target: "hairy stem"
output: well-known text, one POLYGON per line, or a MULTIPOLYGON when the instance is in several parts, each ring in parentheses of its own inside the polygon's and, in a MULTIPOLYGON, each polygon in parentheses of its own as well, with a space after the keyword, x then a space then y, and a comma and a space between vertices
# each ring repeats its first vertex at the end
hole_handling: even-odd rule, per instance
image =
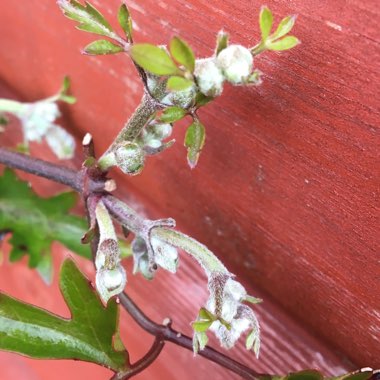
MULTIPOLYGON (((0 148, 0 163, 4 164, 12 168, 21 170, 68 186, 80 193, 83 193, 83 175, 81 171, 75 171, 70 169, 28 156, 14 152, 4 148, 0 148)), ((175 330, 170 325, 160 325, 149 319, 125 293, 119 295, 121 304, 138 324, 145 330, 157 338, 160 342, 165 341, 171 342, 188 350, 192 351, 192 338, 182 334, 175 330)), ((239 375, 244 379, 253 380, 259 378, 259 374, 246 366, 209 347, 205 347, 205 349, 199 352, 199 355, 224 367, 239 375)), ((191 238, 167 229, 157 227, 159 237, 168 242, 178 244, 178 246, 189 251, 206 248, 191 238)), ((151 363, 158 355, 163 347, 162 342, 160 345, 155 344, 145 356, 135 364, 137 372, 126 374, 125 375, 131 377, 139 372, 151 363)), ((89 179, 89 189, 98 189, 94 191, 101 191, 102 185, 104 191, 104 182, 99 182, 89 179)), ((92 242, 92 250, 96 253, 98 237, 98 231, 92 242)), ((124 376, 123 380, 129 378, 124 376)), ((119 379, 114 376, 114 380, 119 379)))
MULTIPOLYGON (((154 322, 147 317, 130 298, 126 293, 119 294, 120 303, 132 317, 144 330, 157 337, 161 337, 165 341, 171 342, 184 348, 191 351, 193 351, 192 338, 182 334, 172 328, 170 324, 166 325, 161 325, 154 322)), ((204 350, 202 350, 197 354, 226 368, 239 375, 244 379, 251 380, 257 379, 261 376, 258 373, 246 366, 211 348, 206 346, 204 350)))
POLYGON ((111 145, 99 160, 99 165, 102 166, 102 158, 111 152, 121 143, 129 141, 133 141, 139 134, 149 120, 157 109, 156 103, 149 94, 145 94, 142 99, 140 104, 113 142, 111 145))

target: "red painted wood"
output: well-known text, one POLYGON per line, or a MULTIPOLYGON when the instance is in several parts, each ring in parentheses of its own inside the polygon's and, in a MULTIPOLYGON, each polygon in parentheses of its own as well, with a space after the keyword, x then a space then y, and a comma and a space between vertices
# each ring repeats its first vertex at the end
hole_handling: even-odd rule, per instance
MULTIPOLYGON (((378 206, 379 184, 379 132, 377 122, 379 118, 378 61, 378 9, 376 1, 290 2, 281 0, 265 2, 279 15, 299 13, 295 34, 304 42, 296 49, 280 55, 267 54, 257 59, 256 64, 266 74, 261 88, 226 88, 222 98, 202 112, 202 119, 207 127, 208 139, 198 167, 192 172, 186 167, 184 150, 179 143, 160 157, 150 159, 142 176, 126 180, 116 173, 119 183, 123 181, 133 190, 150 199, 160 210, 160 216, 172 215, 193 235, 219 253, 236 273, 250 283, 259 286, 303 324, 358 365, 380 366, 379 210, 378 206)), ((139 100, 141 89, 131 64, 125 56, 89 58, 79 55, 79 49, 94 38, 75 30, 72 23, 61 15, 54 2, 31 0, 22 4, 15 2, 1 6, 0 19, 0 77, 30 100, 50 95, 66 72, 71 75, 78 104, 65 111, 67 120, 80 136, 86 131, 93 133, 99 152, 104 150, 139 100)), ((141 2, 129 1, 137 27, 136 39, 164 43, 174 34, 180 33, 195 49, 200 56, 212 54, 215 32, 223 27, 232 34, 233 41, 252 46, 258 38, 257 15, 261 3, 257 1, 147 1, 141 2)), ((108 14, 113 13, 120 1, 93 2, 108 14)), ((183 128, 178 127, 175 132, 179 142, 183 137, 183 128)))

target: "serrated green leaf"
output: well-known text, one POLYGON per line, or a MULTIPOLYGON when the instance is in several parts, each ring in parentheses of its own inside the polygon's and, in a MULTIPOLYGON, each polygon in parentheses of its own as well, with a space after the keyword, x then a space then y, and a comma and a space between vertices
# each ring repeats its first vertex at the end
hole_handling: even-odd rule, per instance
POLYGON ((196 321, 192 323, 193 330, 196 332, 203 332, 207 331, 209 327, 210 327, 213 322, 214 321, 196 321))
POLYGON ((183 109, 179 107, 174 106, 172 107, 165 108, 160 117, 160 121, 167 123, 173 123, 181 119, 186 115, 186 111, 183 109))
POLYGON ((118 13, 118 20, 120 25, 125 33, 128 40, 132 42, 132 33, 133 29, 132 24, 132 19, 130 15, 130 13, 126 4, 124 2, 120 7, 118 13))
POLYGON ((13 246, 10 257, 13 262, 27 253, 30 257, 29 262, 30 267, 37 267, 46 255, 50 254, 50 246, 53 241, 58 241, 74 252, 89 259, 91 256, 89 247, 82 245, 80 241, 87 228, 86 222, 81 218, 67 213, 73 207, 76 201, 76 195, 71 192, 63 193, 50 198, 40 198, 35 194, 27 183, 19 180, 11 170, 7 169, 0 178, 0 230, 7 230, 13 232, 10 242, 13 246))
POLYGON ((195 57, 193 52, 190 46, 183 40, 178 37, 173 37, 170 43, 170 52, 173 57, 178 63, 182 65, 192 73, 193 73, 195 66, 195 57))
POLYGON ((188 150, 187 157, 189 166, 193 169, 196 165, 198 161, 200 153, 204 145, 205 141, 205 137, 206 135, 204 126, 196 119, 188 128, 186 132, 185 139, 185 145, 188 150))
POLYGON ((60 289, 71 313, 71 319, 66 319, 31 305, 24 303, 6 295, 0 293, 0 350, 15 352, 34 358, 43 359, 73 359, 96 363, 116 371, 125 370, 128 362, 128 353, 124 351, 120 352, 115 350, 113 346, 113 338, 118 330, 118 306, 115 299, 111 300, 105 308, 89 282, 71 260, 66 260, 62 267, 60 275, 60 289))
POLYGON ((173 76, 168 79, 167 84, 167 89, 171 91, 182 91, 187 89, 191 87, 194 83, 194 82, 188 79, 178 76, 173 76))
POLYGON ((276 30, 272 35, 271 38, 276 39, 280 38, 284 36, 290 32, 295 24, 296 16, 292 15, 294 16, 288 16, 281 20, 276 30))
POLYGON ((288 36, 276 41, 267 43, 267 48, 270 50, 277 51, 281 51, 288 50, 298 45, 301 42, 294 36, 288 36))
POLYGON ((113 54, 121 52, 125 51, 124 50, 121 46, 115 44, 110 41, 106 40, 98 40, 91 43, 84 48, 84 53, 90 55, 100 55, 113 54))
POLYGON ((58 4, 62 10, 65 16, 79 23, 77 26, 78 29, 92 33, 98 34, 104 36, 113 37, 113 30, 111 26, 101 13, 93 6, 86 1, 84 6, 80 3, 74 0, 58 0, 58 4))
POLYGON ((323 379, 323 375, 319 372, 315 370, 304 370, 297 372, 288 374, 285 378, 285 380, 321 380, 323 379))
POLYGON ((217 38, 217 40, 215 54, 216 56, 223 50, 228 46, 229 36, 230 35, 222 30, 218 33, 217 38))
POLYGON ((273 16, 271 11, 266 6, 262 6, 261 9, 259 19, 260 28, 262 37, 262 40, 265 41, 269 35, 272 27, 273 21, 273 16))
POLYGON ((143 43, 145 44, 136 44, 131 47, 130 52, 132 58, 139 66, 153 74, 158 75, 164 76, 169 75, 175 75, 179 73, 179 70, 175 64, 166 51, 154 45, 143 43))

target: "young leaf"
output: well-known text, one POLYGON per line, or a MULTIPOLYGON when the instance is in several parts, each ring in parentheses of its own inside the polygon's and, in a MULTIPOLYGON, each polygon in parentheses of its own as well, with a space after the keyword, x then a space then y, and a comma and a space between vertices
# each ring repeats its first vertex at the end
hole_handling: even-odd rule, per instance
POLYGON ((62 267, 60 275, 60 288, 64 298, 71 312, 71 319, 66 319, 31 305, 24 303, 6 295, 0 293, 0 350, 15 352, 34 358, 43 359, 70 359, 86 361, 96 363, 116 371, 125 370, 128 362, 128 351, 116 351, 113 346, 113 338, 118 330, 118 305, 114 299, 109 302, 106 309, 88 281, 71 260, 66 260, 62 267))
POLYGON ((277 39, 282 37, 289 33, 292 29, 295 23, 296 17, 296 16, 292 15, 294 16, 288 16, 281 20, 276 30, 272 35, 271 38, 273 39, 277 39))
POLYGON ((167 89, 173 91, 182 91, 187 89, 192 86, 194 82, 188 79, 178 76, 173 76, 168 79, 167 84, 167 89))
POLYGON ((126 35, 128 40, 132 42, 132 29, 133 31, 132 24, 132 19, 130 15, 129 11, 125 3, 123 3, 120 7, 118 13, 118 19, 119 23, 126 35))
POLYGON ((40 198, 33 192, 27 182, 20 181, 11 170, 7 169, 0 178, 0 230, 12 231, 12 236, 10 240, 12 247, 10 258, 13 262, 28 253, 30 257, 29 262, 30 267, 38 267, 46 255, 50 254, 50 246, 53 241, 59 241, 74 252, 89 259, 91 256, 89 247, 82 245, 80 241, 87 228, 86 222, 81 218, 67 213, 76 203, 76 195, 72 193, 63 193, 50 198, 40 198))
POLYGON ((323 379, 323 375, 319 372, 315 370, 304 370, 297 372, 288 374, 285 379, 288 380, 321 380, 323 379))
POLYGON ((183 109, 179 107, 173 106, 174 107, 169 107, 164 110, 160 118, 160 121, 167 123, 172 123, 177 121, 181 119, 186 115, 186 111, 183 109))
POLYGON ((264 41, 265 41, 269 35, 272 27, 273 21, 273 16, 271 11, 266 6, 262 6, 260 13, 259 20, 260 28, 263 42, 264 41))
POLYGON ((288 50, 298 45, 300 42, 297 37, 291 36, 287 36, 283 38, 274 42, 267 43, 267 48, 270 50, 277 51, 281 51, 288 50))
POLYGON ((74 0, 58 0, 57 2, 59 6, 62 10, 65 16, 73 20, 78 22, 77 29, 97 34, 104 36, 113 37, 114 35, 112 27, 100 12, 88 2, 85 2, 85 6, 78 2, 74 0))
POLYGON ((170 43, 170 50, 171 54, 176 61, 182 65, 192 73, 195 67, 195 57, 193 52, 189 45, 184 41, 178 37, 173 37, 170 43))
POLYGON ((207 96, 200 92, 198 92, 195 98, 195 104, 198 108, 207 104, 211 102, 214 98, 210 96, 207 96))
POLYGON ((193 330, 196 332, 206 332, 213 322, 214 321, 196 321, 192 323, 193 330))
POLYGON ((76 102, 76 98, 73 96, 68 94, 70 87, 70 78, 67 76, 65 76, 61 87, 56 97, 56 99, 67 103, 69 104, 73 104, 76 102))
POLYGON ((130 52, 132 58, 139 66, 153 74, 158 75, 166 76, 167 75, 176 75, 179 71, 179 70, 166 51, 154 45, 143 43, 145 44, 136 44, 131 47, 130 52))
POLYGON ((124 50, 121 46, 115 44, 107 40, 98 40, 91 43, 84 48, 84 53, 90 55, 100 55, 113 54, 121 52, 124 50))
POLYGON ((196 165, 198 161, 200 153, 204 145, 205 139, 205 129, 203 125, 196 119, 188 128, 186 132, 185 139, 185 145, 188 150, 187 157, 189 166, 193 169, 196 165))
POLYGON ((217 41, 215 53, 216 56, 223 50, 228 46, 229 35, 225 32, 222 30, 218 33, 217 37, 217 41))

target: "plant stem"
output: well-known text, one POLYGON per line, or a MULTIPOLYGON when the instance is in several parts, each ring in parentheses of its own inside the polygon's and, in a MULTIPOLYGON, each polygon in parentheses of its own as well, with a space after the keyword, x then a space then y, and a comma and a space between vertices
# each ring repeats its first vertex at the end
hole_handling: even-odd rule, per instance
MULTIPOLYGON (((126 293, 121 293, 119 297, 121 305, 123 306, 132 317, 144 330, 157 337, 162 337, 163 340, 171 342, 191 351, 193 351, 192 338, 182 334, 172 328, 170 324, 166 325, 161 325, 154 322, 147 317, 138 307, 126 293)), ((226 368, 239 375, 244 379, 251 380, 257 379, 261 376, 257 372, 219 352, 210 347, 206 346, 204 350, 199 351, 198 355, 199 355, 226 368)))
MULTIPOLYGON (((133 364, 132 367, 132 372, 128 373, 123 379, 128 379, 142 370, 152 363, 162 350, 163 345, 163 341, 171 342, 188 350, 192 351, 192 338, 182 334, 172 328, 170 324, 166 325, 160 325, 149 319, 125 293, 119 295, 121 304, 138 324, 145 330, 156 337, 160 343, 154 344, 149 352, 140 360, 135 364, 137 372, 133 372, 133 364)), ((0 148, 0 163, 4 164, 12 168, 21 170, 68 186, 80 193, 83 193, 83 175, 82 171, 76 171, 38 159, 11 151, 4 148, 0 148)), ((224 367, 239 375, 244 379, 253 380, 258 379, 260 375, 253 370, 221 353, 209 347, 205 347, 205 349, 199 352, 199 355, 224 367)), ((104 190, 104 186, 105 182, 88 179, 89 184, 87 190, 95 192, 104 190)), ((92 250, 96 252, 97 246, 97 236, 92 242, 92 250)), ((163 238, 170 238, 164 234, 160 235, 163 238)), ((119 379, 114 376, 114 380, 119 379)))
POLYGON ((145 94, 142 99, 140 104, 120 132, 111 145, 99 160, 99 164, 101 167, 102 158, 104 157, 114 150, 116 146, 123 142, 132 141, 139 135, 141 131, 157 109, 157 104, 152 98, 149 94, 145 94))
POLYGON ((126 380, 131 378, 141 372, 152 364, 159 355, 164 347, 165 341, 157 337, 156 337, 149 351, 145 354, 143 358, 142 358, 132 365, 128 371, 124 373, 117 373, 109 380, 126 380))
MULTIPOLYGON (((0 163, 12 168, 21 170, 25 172, 33 174, 68 186, 80 193, 82 193, 85 185, 82 171, 77 171, 54 164, 6 149, 0 147, 0 163)), ((100 192, 105 190, 105 185, 108 181, 99 180, 99 181, 88 179, 86 186, 89 192, 100 192)))

